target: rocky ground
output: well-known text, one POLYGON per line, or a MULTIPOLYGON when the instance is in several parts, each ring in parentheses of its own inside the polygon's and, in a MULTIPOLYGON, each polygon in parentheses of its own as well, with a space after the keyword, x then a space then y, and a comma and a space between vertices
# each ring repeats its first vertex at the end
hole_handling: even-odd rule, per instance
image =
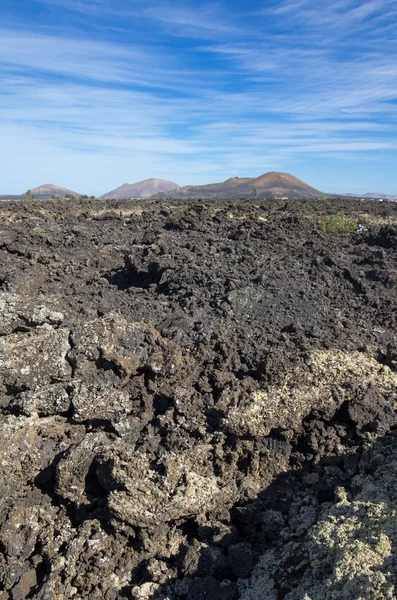
POLYGON ((397 598, 397 340, 397 205, 352 201, 165 201, 9 202, 0 205, 0 591, 0 600, 80 600, 364 600, 397 598), (322 216, 339 211, 355 217, 362 227, 352 234, 324 234, 316 227, 322 216))

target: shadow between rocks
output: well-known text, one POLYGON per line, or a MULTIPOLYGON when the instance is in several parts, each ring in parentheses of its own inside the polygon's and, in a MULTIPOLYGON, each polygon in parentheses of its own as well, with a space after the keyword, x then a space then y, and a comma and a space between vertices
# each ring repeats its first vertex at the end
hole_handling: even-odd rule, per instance
POLYGON ((375 419, 358 428, 353 423, 346 406, 342 408, 328 424, 315 414, 304 420, 304 433, 291 442, 291 459, 288 471, 280 474, 252 501, 236 504, 224 518, 214 523, 207 514, 208 524, 204 526, 192 519, 187 524, 191 532, 190 541, 177 558, 177 576, 159 586, 153 578, 150 568, 142 571, 140 586, 121 598, 156 600, 300 600, 326 600, 337 597, 353 600, 394 597, 394 584, 397 590, 397 561, 390 549, 397 540, 396 514, 397 507, 397 438, 395 429, 375 438, 370 430, 378 427, 380 433, 384 424, 375 419), (326 452, 326 442, 330 437, 332 429, 343 443, 335 452, 326 452), (324 443, 318 451, 323 454, 319 461, 313 454, 313 444, 324 443))

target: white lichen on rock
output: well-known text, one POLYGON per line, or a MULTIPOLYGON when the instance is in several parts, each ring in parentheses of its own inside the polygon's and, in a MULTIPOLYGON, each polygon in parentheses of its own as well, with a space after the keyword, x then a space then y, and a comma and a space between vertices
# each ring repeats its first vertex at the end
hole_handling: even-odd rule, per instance
MULTIPOLYGON (((241 600, 272 600, 277 597, 274 587, 274 579, 279 579, 288 564, 292 574, 296 561, 297 551, 302 559, 300 566, 305 565, 304 572, 300 575, 298 585, 284 596, 286 600, 366 600, 391 600, 397 597, 393 572, 393 549, 397 543, 397 509, 395 500, 397 495, 397 450, 395 450, 373 474, 357 477, 353 483, 360 490, 354 498, 350 499, 343 488, 338 489, 338 500, 336 504, 325 503, 315 524, 309 527, 308 533, 297 541, 298 529, 294 530, 290 521, 289 541, 281 547, 265 552, 249 579, 240 582, 241 600)), ((302 521, 305 516, 302 512, 302 521)))
POLYGON ((343 385, 358 381, 363 388, 373 383, 395 403, 397 398, 397 374, 387 366, 379 364, 375 357, 359 351, 345 352, 338 350, 313 352, 305 365, 299 365, 290 371, 286 371, 283 385, 279 387, 273 386, 267 389, 253 392, 249 402, 239 403, 230 409, 225 420, 225 424, 231 432, 244 431, 247 435, 266 436, 274 427, 294 428, 310 410, 312 406, 322 409, 331 416, 342 402, 345 392, 343 385), (338 402, 334 396, 334 390, 338 390, 338 402), (296 385, 297 381, 302 383, 296 385))

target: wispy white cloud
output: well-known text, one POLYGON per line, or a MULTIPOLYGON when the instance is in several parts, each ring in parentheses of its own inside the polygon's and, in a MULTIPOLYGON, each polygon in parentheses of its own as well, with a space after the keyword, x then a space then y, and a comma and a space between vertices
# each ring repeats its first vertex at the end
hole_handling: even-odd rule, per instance
POLYGON ((271 17, 283 17, 283 25, 292 20, 296 26, 323 27, 333 31, 338 31, 343 36, 350 28, 350 33, 356 34, 358 29, 372 30, 374 21, 387 23, 391 16, 396 14, 397 5, 395 0, 369 0, 365 2, 354 0, 341 0, 330 3, 318 3, 311 0, 291 1, 275 2, 263 9, 262 14, 271 17))
POLYGON ((96 0, 85 2, 81 0, 35 0, 45 5, 62 7, 64 9, 87 15, 103 17, 117 17, 124 20, 133 18, 141 21, 149 21, 163 27, 163 29, 174 35, 188 38, 211 39, 219 39, 219 36, 242 36, 248 32, 243 30, 235 15, 226 11, 223 2, 189 3, 177 0, 170 3, 163 0, 114 0, 110 3, 106 0, 96 0))
MULTIPOLYGON (((9 141, 5 150, 7 177, 16 181, 22 172, 26 175, 22 189, 37 185, 37 173, 48 173, 45 179, 82 191, 101 193, 124 181, 156 176, 174 179, 180 184, 216 180, 231 175, 258 174, 268 168, 286 170, 307 158, 346 160, 396 152, 397 38, 390 36, 397 11, 397 0, 339 1, 324 6, 312 0, 271 2, 250 11, 228 10, 228 2, 171 5, 167 2, 52 0, 36 0, 43 5, 67 9, 106 30, 107 35, 86 35, 75 26, 62 34, 52 35, 47 28, 39 28, 33 33, 5 25, 0 31, 1 132, 9 141), (140 34, 115 36, 116 30, 136 32, 142 22, 147 23, 140 34), (63 167, 68 173, 68 182, 61 176, 63 167)), ((321 181, 309 181, 321 189, 321 181)))
MULTIPOLYGON (((192 72, 184 68, 177 56, 172 56, 167 50, 160 47, 129 45, 42 34, 21 34, 16 31, 0 29, 0 63, 3 67, 3 71, 7 69, 29 69, 32 77, 41 73, 55 74, 59 77, 77 78, 86 81, 131 85, 168 89, 186 89, 187 85, 194 83, 192 72)), ((200 68, 196 72, 200 75, 200 68)))

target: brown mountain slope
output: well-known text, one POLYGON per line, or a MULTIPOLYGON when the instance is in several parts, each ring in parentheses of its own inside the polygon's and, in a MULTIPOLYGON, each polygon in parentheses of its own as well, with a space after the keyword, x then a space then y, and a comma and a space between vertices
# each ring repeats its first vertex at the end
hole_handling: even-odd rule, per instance
POLYGON ((166 196, 174 198, 226 198, 235 196, 235 190, 243 185, 249 185, 249 183, 254 181, 254 177, 231 177, 220 183, 208 183, 204 185, 187 185, 174 190, 166 196))
POLYGON ((219 183, 207 184, 199 186, 189 185, 172 191, 172 193, 168 195, 172 197, 184 198, 191 197, 201 197, 205 198, 216 197, 230 197, 235 195, 235 190, 243 185, 248 185, 249 183, 254 181, 254 178, 246 178, 234 177, 226 180, 226 181, 219 183))
POLYGON ((321 196, 322 192, 319 191, 293 176, 286 173, 270 172, 255 178, 231 178, 221 183, 199 186, 185 186, 168 194, 170 197, 181 198, 232 198, 252 197, 265 198, 269 197, 280 198, 308 198, 321 196))
POLYGON ((296 197, 316 197, 322 195, 322 192, 314 188, 297 178, 287 173, 277 172, 268 172, 254 180, 252 183, 253 187, 260 193, 264 190, 270 197, 280 197, 284 196, 293 198, 296 197))
MULTIPOLYGON (((35 188, 31 190, 31 195, 37 198, 42 199, 49 198, 52 196, 57 196, 64 197, 69 194, 78 197, 82 194, 77 193, 65 188, 51 184, 45 184, 35 188)), ((20 196, 24 196, 27 194, 23 194, 20 196)))
POLYGON ((158 193, 167 192, 179 187, 173 181, 151 178, 132 184, 127 183, 101 196, 101 198, 146 198, 158 193))

